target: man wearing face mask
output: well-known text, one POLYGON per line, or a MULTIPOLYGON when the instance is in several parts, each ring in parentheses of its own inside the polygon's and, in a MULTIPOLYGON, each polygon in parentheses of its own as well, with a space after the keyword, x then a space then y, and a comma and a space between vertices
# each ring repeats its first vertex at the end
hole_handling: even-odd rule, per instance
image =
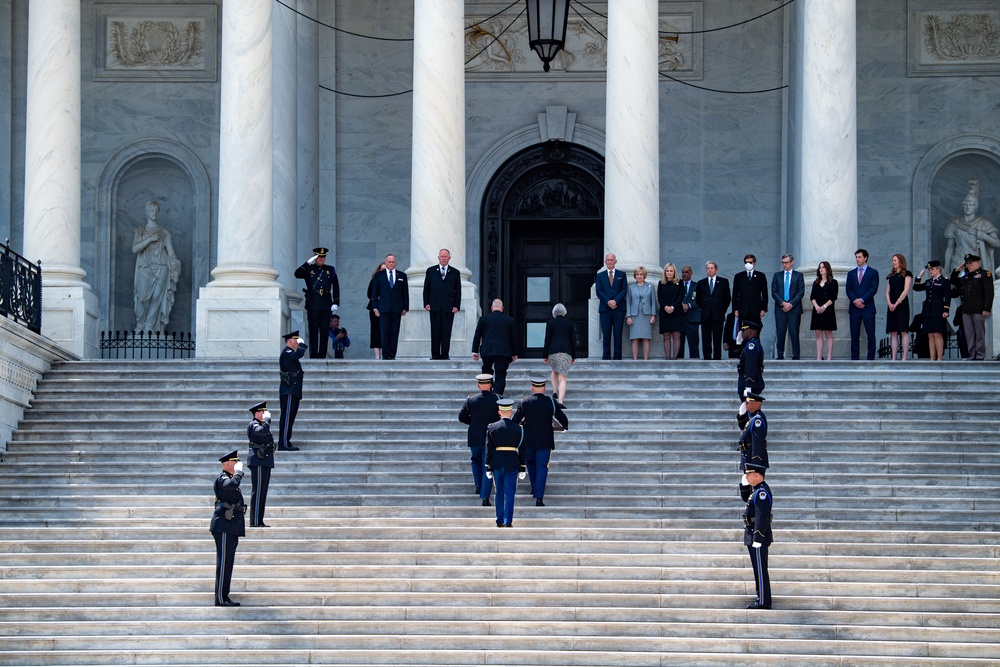
POLYGON ((745 271, 735 275, 733 280, 732 301, 732 309, 735 316, 740 320, 748 319, 762 322, 768 307, 768 287, 765 274, 756 270, 756 256, 748 253, 744 258, 745 271))

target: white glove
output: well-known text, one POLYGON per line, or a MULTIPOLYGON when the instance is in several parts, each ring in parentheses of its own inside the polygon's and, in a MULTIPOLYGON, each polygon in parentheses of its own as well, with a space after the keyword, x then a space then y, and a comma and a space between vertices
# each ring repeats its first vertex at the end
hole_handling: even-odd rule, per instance
POLYGON ((304 339, 300 338, 297 338, 297 342, 299 346, 305 345, 305 343, 304 339))
POLYGON ((339 306, 336 304, 332 304, 330 310, 331 314, 336 314, 339 310, 339 306))
MULTIPOLYGON (((747 413, 747 406, 745 402, 743 402, 740 406, 738 413, 741 417, 747 413)), ((749 389, 745 390, 749 392, 749 389)))
POLYGON ((489 479, 493 479, 493 475, 491 471, 486 471, 486 478, 489 479))
POLYGON ((744 474, 741 479, 741 485, 748 486, 749 484, 746 474, 744 474))
POLYGON ((243 463, 241 461, 237 461, 234 466, 234 473, 242 473, 244 469, 243 463))
POLYGON ((315 264, 316 261, 318 257, 318 255, 312 255, 314 256, 310 257, 307 263, 311 265, 315 264))
POLYGON ((264 410, 263 415, 264 421, 269 422, 271 421, 271 414, 268 410, 264 410))
POLYGON ((521 480, 525 479, 526 475, 526 472, 519 472, 518 475, 518 479, 521 480))
POLYGON ((745 388, 743 393, 744 399, 750 392, 751 394, 751 390, 748 386, 747 388, 745 388))
POLYGON ((753 542, 751 546, 751 547, 756 548, 761 548, 761 543, 757 542, 753 542))
POLYGON ((742 331, 736 335, 735 339, 735 343, 736 345, 740 345, 742 344, 744 340, 742 331))

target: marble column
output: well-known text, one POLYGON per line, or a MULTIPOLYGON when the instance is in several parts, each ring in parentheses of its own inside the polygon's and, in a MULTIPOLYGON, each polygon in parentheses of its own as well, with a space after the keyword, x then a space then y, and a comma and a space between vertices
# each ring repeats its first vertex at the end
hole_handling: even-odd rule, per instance
POLYGON ((219 216, 218 229, 218 264, 212 272, 213 280, 200 290, 197 309, 197 357, 242 356, 273 356, 281 350, 281 335, 288 324, 288 308, 281 285, 276 280, 278 273, 273 267, 273 202, 272 25, 270 0, 243 0, 239 3, 225 2, 222 7, 219 216))
MULTIPOLYGON (((274 265, 279 273, 279 279, 291 309, 303 299, 293 272, 300 263, 296 247, 298 212, 298 147, 297 124, 298 120, 297 59, 297 14, 281 4, 272 4, 273 99, 273 237, 274 265)), ((291 328, 301 328, 302 320, 300 315, 298 325, 293 324, 291 328)), ((294 1, 286 3, 296 7, 294 1)))
MULTIPOLYGON (((606 110, 605 251, 615 253, 619 262, 617 268, 630 273, 637 265, 645 265, 651 282, 660 276, 659 151, 658 1, 654 0, 630 0, 608 3, 608 50, 606 110)), ((602 355, 596 297, 591 303, 589 352, 592 357, 602 355)), ((660 346, 653 344, 650 350, 654 352, 660 346)))
POLYGON ((80 357, 97 357, 97 299, 85 280, 86 274, 81 265, 81 4, 76 0, 49 0, 29 3, 25 158, 24 233, 24 254, 27 259, 42 263, 42 334, 80 357))
MULTIPOLYGON (((336 70, 336 31, 323 30, 324 43, 321 48, 319 24, 300 15, 297 20, 297 119, 297 152, 298 226, 295 242, 299 264, 312 255, 312 249, 319 245, 328 246, 335 255, 326 259, 337 268, 335 233, 324 237, 320 233, 320 150, 332 156, 334 166, 336 158, 336 98, 332 95, 327 99, 331 112, 327 135, 320 137, 320 76, 319 65, 321 52, 331 59, 331 72, 336 70)), ((336 3, 317 4, 317 0, 298 0, 297 7, 304 14, 330 24, 335 23, 336 3)), ((307 328, 304 310, 296 306, 292 311, 291 328, 307 328)), ((331 192, 328 210, 336 212, 335 177, 323 182, 322 190, 331 192)), ((329 215, 332 225, 337 215, 329 215)), ((342 294, 345 286, 341 284, 342 294)))
POLYGON ((469 281, 471 274, 466 266, 465 165, 464 0, 415 0, 414 19, 413 109, 410 256, 409 266, 411 314, 403 319, 398 356, 428 357, 430 353, 430 335, 429 318, 423 308, 422 291, 426 268, 436 264, 439 249, 448 248, 452 256, 451 265, 460 271, 462 278, 462 306, 455 318, 452 336, 452 347, 456 352, 470 350, 477 317, 477 300, 474 287, 469 281))

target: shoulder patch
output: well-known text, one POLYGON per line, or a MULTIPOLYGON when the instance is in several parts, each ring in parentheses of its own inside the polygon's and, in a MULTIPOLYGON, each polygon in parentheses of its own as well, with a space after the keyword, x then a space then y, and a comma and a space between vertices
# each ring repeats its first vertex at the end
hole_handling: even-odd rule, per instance
POLYGON ((759 490, 758 495, 759 499, 764 500, 768 499, 767 498, 767 492, 763 490, 759 490))
POLYGON ((762 425, 762 421, 760 417, 756 417, 754 421, 754 427, 758 427, 762 425))

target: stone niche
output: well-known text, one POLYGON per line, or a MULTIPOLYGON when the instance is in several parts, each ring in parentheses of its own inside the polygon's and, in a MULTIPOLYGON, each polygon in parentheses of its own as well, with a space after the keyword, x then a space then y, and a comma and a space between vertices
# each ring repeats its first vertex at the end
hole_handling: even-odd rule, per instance
MULTIPOLYGON (((974 153, 964 153, 948 159, 935 174, 930 187, 930 256, 922 260, 920 267, 928 259, 938 259, 944 262, 946 247, 945 229, 953 219, 964 217, 963 201, 968 193, 970 180, 977 180, 979 184, 979 204, 978 213, 1000 228, 1000 162, 993 156, 974 153)), ((996 252, 994 257, 983 257, 983 267, 993 272, 997 265, 996 252)))

